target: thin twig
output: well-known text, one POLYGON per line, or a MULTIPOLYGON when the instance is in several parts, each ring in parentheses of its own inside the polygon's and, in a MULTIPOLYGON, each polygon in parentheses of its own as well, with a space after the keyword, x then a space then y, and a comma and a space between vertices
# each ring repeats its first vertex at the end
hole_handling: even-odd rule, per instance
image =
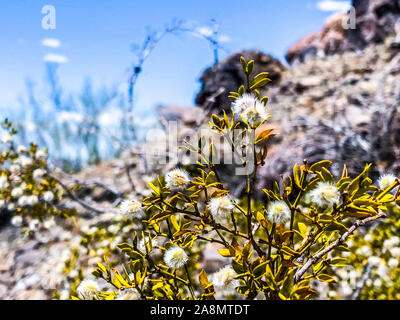
POLYGON ((325 255, 334 249, 338 246, 344 243, 347 238, 357 229, 362 226, 370 222, 380 218, 386 217, 386 212, 380 211, 378 215, 371 217, 366 218, 362 220, 358 220, 339 238, 330 245, 324 249, 308 259, 308 261, 299 269, 297 271, 295 275, 295 283, 299 282, 303 276, 311 266, 315 264, 325 255))
POLYGON ((109 208, 111 209, 106 209, 93 207, 93 206, 80 199, 70 190, 66 184, 65 184, 59 179, 49 174, 46 175, 58 183, 67 193, 71 199, 80 204, 84 208, 97 213, 103 213, 115 211, 115 209, 109 208))

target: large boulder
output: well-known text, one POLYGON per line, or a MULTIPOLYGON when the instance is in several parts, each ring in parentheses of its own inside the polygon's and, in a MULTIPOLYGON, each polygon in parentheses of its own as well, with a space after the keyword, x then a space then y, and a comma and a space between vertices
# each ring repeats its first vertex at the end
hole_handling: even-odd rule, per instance
POLYGON ((257 50, 245 50, 234 53, 222 61, 205 70, 200 79, 202 85, 200 90, 195 99, 196 105, 201 106, 209 111, 220 113, 223 109, 228 110, 230 109, 231 100, 228 97, 230 91, 236 91, 245 80, 240 62, 241 55, 247 60, 255 59, 255 73, 265 72, 269 72, 269 76, 272 81, 270 85, 277 85, 280 81, 282 72, 287 68, 278 60, 269 55, 257 50))
POLYGON ((356 21, 356 25, 355 29, 342 27, 346 20, 346 13, 336 14, 328 18, 324 26, 321 31, 306 36, 291 47, 286 54, 286 58, 289 63, 304 62, 308 57, 318 55, 330 55, 350 50, 357 51, 365 48, 368 44, 375 43, 382 43, 385 38, 396 33, 396 25, 400 20, 400 0, 353 0, 353 6, 355 10, 356 21))

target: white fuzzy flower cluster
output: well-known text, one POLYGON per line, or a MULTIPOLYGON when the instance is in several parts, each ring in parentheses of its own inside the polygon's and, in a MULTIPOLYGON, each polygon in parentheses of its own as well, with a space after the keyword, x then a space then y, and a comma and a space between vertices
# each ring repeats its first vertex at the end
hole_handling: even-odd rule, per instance
POLYGON ((9 182, 7 176, 0 176, 0 190, 7 188, 8 188, 9 184, 9 182))
POLYGON ((384 240, 383 245, 383 252, 389 252, 392 256, 397 257, 395 256, 400 256, 400 249, 399 247, 400 243, 400 239, 398 236, 394 236, 390 238, 384 240))
POLYGON ((26 153, 28 151, 26 147, 23 145, 18 145, 17 150, 18 153, 26 153))
POLYGON ((189 184, 191 179, 190 175, 184 170, 177 168, 168 172, 165 176, 166 186, 169 190, 174 191, 181 191, 185 189, 189 184))
POLYGON ((43 168, 38 168, 33 171, 32 175, 35 181, 40 182, 43 180, 45 173, 46 175, 46 170, 42 169, 43 168))
POLYGON ((266 105, 259 100, 258 98, 251 94, 243 94, 242 96, 236 99, 233 103, 232 107, 234 114, 241 116, 243 120, 249 124, 252 128, 256 128, 269 118, 269 113, 266 105))
POLYGON ((140 300, 140 296, 139 292, 135 289, 133 288, 129 288, 119 293, 115 299, 116 300, 140 300))
POLYGON ((122 213, 127 216, 139 219, 143 218, 144 214, 141 202, 134 199, 130 199, 132 200, 125 200, 120 204, 119 208, 122 213))
POLYGON ((78 294, 80 294, 83 298, 88 299, 92 299, 100 290, 98 283, 96 281, 89 279, 84 279, 80 284, 77 289, 78 294))
POLYGON ((271 222, 277 224, 283 224, 290 219, 291 215, 291 211, 287 204, 283 201, 274 201, 270 203, 270 204, 267 211, 267 219, 271 222))
MULTIPOLYGON (((141 239, 138 244, 138 249, 143 252, 146 252, 146 247, 145 240, 143 239, 141 239)), ((148 238, 146 238, 146 242, 148 245, 150 240, 151 242, 151 247, 154 248, 156 246, 158 246, 158 242, 156 238, 151 239, 151 240, 148 238)))
POLYGON ((20 156, 20 157, 16 159, 15 164, 18 164, 22 166, 20 167, 27 167, 32 165, 33 164, 33 160, 29 157, 25 156, 20 156))
POLYGON ((52 202, 54 198, 54 195, 52 191, 46 191, 43 195, 43 199, 47 202, 52 202))
POLYGON ((211 280, 216 291, 222 291, 223 296, 224 295, 228 295, 234 293, 235 288, 240 285, 239 284, 239 280, 233 278, 238 275, 237 274, 232 268, 232 267, 228 265, 222 268, 217 272, 211 275, 211 280))
POLYGON ((21 185, 12 189, 11 194, 13 198, 17 198, 21 197, 24 193, 25 187, 24 183, 23 185, 21 185))
POLYGON ((175 246, 170 248, 165 252, 164 257, 164 261, 167 266, 171 268, 177 269, 182 267, 187 263, 188 259, 188 257, 186 253, 183 249, 178 246, 175 246))
POLYGON ((11 224, 16 227, 17 227, 21 226, 23 222, 23 218, 20 216, 13 216, 11 219, 11 224))
POLYGON ((28 226, 29 230, 34 231, 38 229, 40 224, 40 221, 37 219, 33 219, 29 222, 28 226))
POLYGON ((313 202, 320 207, 326 207, 331 208, 334 204, 338 204, 339 200, 340 194, 338 189, 334 184, 326 182, 319 182, 316 187, 316 188, 311 191, 310 194, 312 202, 313 202))
POLYGON ((36 205, 39 201, 38 197, 35 195, 24 195, 20 197, 19 197, 18 201, 18 205, 22 207, 25 206, 32 206, 36 205))
POLYGON ((372 251, 370 247, 366 245, 363 246, 357 249, 355 253, 357 254, 355 255, 358 255, 368 257, 372 255, 372 251))
MULTIPOLYGON (((378 184, 379 188, 384 190, 388 188, 394 183, 397 178, 395 175, 391 174, 384 174, 386 175, 382 175, 378 180, 378 184)), ((393 191, 395 190, 391 190, 391 193, 395 192, 393 191)))
POLYGON ((2 136, 1 141, 4 143, 8 143, 13 141, 13 137, 12 135, 8 133, 4 133, 2 136))
POLYGON ((395 258, 390 258, 388 261, 388 266, 391 268, 397 268, 399 264, 399 260, 395 258))
POLYGON ((222 197, 218 197, 212 198, 209 202, 209 208, 212 215, 216 221, 221 221, 226 218, 227 218, 234 208, 234 205, 231 200, 228 196, 220 196, 222 197))
POLYGON ((35 157, 38 159, 42 159, 47 157, 47 152, 43 149, 39 149, 41 150, 37 150, 35 154, 35 157))
POLYGON ((379 265, 381 263, 381 259, 379 257, 375 256, 371 256, 368 258, 368 262, 371 266, 375 266, 375 267, 379 265))

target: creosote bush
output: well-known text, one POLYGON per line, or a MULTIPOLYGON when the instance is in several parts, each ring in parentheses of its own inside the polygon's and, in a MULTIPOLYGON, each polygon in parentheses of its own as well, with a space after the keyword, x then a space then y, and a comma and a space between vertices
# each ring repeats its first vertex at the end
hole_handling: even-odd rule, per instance
MULTIPOLYGON (((349 263, 359 263, 360 256, 348 242, 351 236, 353 241, 362 244, 366 236, 359 235, 358 230, 383 219, 397 207, 400 181, 395 177, 375 187, 368 175, 371 164, 366 164, 364 170, 356 178, 350 178, 345 166, 340 177, 334 177, 329 169, 332 163, 327 160, 310 165, 306 162, 294 166, 292 175, 283 178, 270 189, 263 189, 264 201, 257 201, 255 196, 258 168, 267 162, 268 141, 274 136, 272 129, 265 129, 263 125, 270 117, 267 97, 261 97, 259 90, 269 82, 267 72, 253 76, 254 61, 248 62, 241 58, 243 68, 247 82, 229 96, 233 99, 231 117, 225 113, 222 117, 212 115, 210 123, 211 130, 228 141, 234 154, 240 160, 241 174, 246 184, 245 192, 238 200, 232 196, 226 183, 221 180, 214 161, 216 153, 214 141, 209 141, 209 151, 205 152, 205 139, 200 137, 198 145, 187 143, 183 148, 196 155, 198 160, 195 166, 174 169, 155 181, 148 183, 153 193, 140 201, 135 199, 127 200, 120 205, 120 210, 126 215, 122 229, 129 232, 119 236, 125 240, 116 246, 125 254, 120 262, 110 261, 110 253, 103 249, 104 262, 98 262, 98 267, 92 273, 95 278, 82 280, 73 294, 73 299, 213 299, 217 298, 236 299, 305 299, 318 298, 324 286, 334 287, 338 272, 349 263), (199 264, 205 246, 211 243, 221 256, 229 259, 229 263, 214 274, 207 274, 199 264), (142 223, 140 231, 125 227, 138 220, 142 223), (108 285, 104 291, 101 287, 102 283, 108 285)), ((377 227, 372 233, 373 244, 387 240, 398 230, 382 235, 377 227)))
POLYGON ((47 150, 43 149, 38 149, 37 145, 31 143, 29 147, 15 144, 14 138, 17 133, 11 122, 6 119, 2 124, 2 137, 1 142, 2 148, 0 152, 0 212, 4 213, 8 212, 12 215, 11 223, 22 228, 25 233, 33 232, 41 226, 41 222, 45 222, 42 226, 47 227, 51 227, 54 216, 69 217, 76 214, 76 211, 59 205, 59 201, 62 196, 62 190, 56 180, 49 174, 49 170, 47 162, 47 150))

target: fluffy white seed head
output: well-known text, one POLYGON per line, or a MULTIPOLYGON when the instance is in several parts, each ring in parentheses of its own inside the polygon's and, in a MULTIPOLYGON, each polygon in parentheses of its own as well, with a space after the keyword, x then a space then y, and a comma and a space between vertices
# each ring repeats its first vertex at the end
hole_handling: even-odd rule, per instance
POLYGON ((248 123, 252 128, 255 128, 259 126, 268 118, 269 114, 267 108, 264 104, 257 100, 254 105, 253 107, 245 109, 242 113, 241 115, 242 119, 248 123))
POLYGON ((31 195, 27 197, 27 204, 31 206, 32 206, 36 205, 39 201, 38 197, 35 195, 31 195))
POLYGON ((340 195, 339 191, 335 185, 331 183, 323 182, 319 182, 316 187, 316 188, 311 191, 310 193, 312 202, 313 202, 320 207, 327 207, 331 208, 334 204, 338 204, 340 195))
POLYGON ((391 174, 384 174, 386 175, 382 175, 378 180, 378 182, 379 188, 383 189, 387 189, 389 187, 394 183, 397 178, 395 175, 391 174))
POLYGON ((232 108, 234 112, 236 115, 240 115, 247 109, 252 108, 254 107, 257 100, 255 96, 245 93, 247 94, 244 94, 235 100, 232 104, 232 108))
POLYGON ((29 203, 29 197, 24 195, 18 198, 18 205, 22 207, 28 205, 29 203))
POLYGON ((370 233, 366 235, 365 234, 364 240, 367 242, 372 242, 373 241, 373 237, 370 233))
POLYGON ((174 191, 181 191, 183 190, 189 185, 191 177, 190 176, 187 172, 181 169, 177 168, 168 172, 165 176, 166 186, 169 190, 174 191))
POLYGON ((30 221, 28 226, 31 231, 37 230, 39 226, 40 223, 38 219, 33 219, 30 221))
POLYGON ((8 178, 5 176, 0 176, 0 190, 3 189, 7 188, 9 185, 8 178))
POLYGON ((13 218, 12 216, 11 223, 12 225, 17 227, 22 225, 23 220, 21 216, 14 216, 13 218))
POLYGON ((39 169, 35 169, 32 174, 34 179, 37 180, 42 180, 44 176, 46 173, 46 171, 44 169, 40 168, 39 169))
POLYGON ((21 197, 23 195, 24 191, 25 190, 21 187, 15 187, 17 188, 13 188, 11 192, 12 197, 17 198, 21 197))
POLYGON ((393 257, 399 258, 400 256, 400 247, 395 247, 391 249, 390 252, 393 257))
POLYGON ((238 280, 233 278, 238 274, 232 269, 232 267, 228 265, 222 268, 217 272, 212 275, 212 282, 216 290, 230 291, 234 290, 239 284, 238 280))
POLYGON ((49 229, 55 226, 55 224, 54 217, 53 217, 49 219, 48 219, 43 222, 43 227, 47 229, 49 229))
POLYGON ((372 253, 372 252, 369 246, 365 245, 360 248, 356 250, 356 254, 359 255, 369 257, 372 253))
POLYGON ((391 268, 396 268, 399 264, 399 263, 398 259, 394 258, 390 258, 388 262, 388 266, 391 268))
POLYGON ((372 266, 378 266, 380 264, 381 260, 379 257, 375 256, 370 256, 368 259, 368 263, 372 266))
POLYGON ((17 148, 17 152, 20 153, 27 152, 27 148, 23 145, 19 145, 17 148))
POLYGON ((291 211, 287 204, 283 201, 273 201, 269 206, 267 212, 267 219, 273 223, 279 224, 282 224, 289 220, 291 215, 291 211))
POLYGON ((10 171, 15 174, 20 170, 20 166, 17 164, 12 164, 10 167, 10 171))
POLYGON ((129 200, 124 200, 120 205, 120 210, 124 215, 131 216, 138 219, 143 218, 143 208, 141 202, 133 199, 129 200))
POLYGON ((4 135, 3 133, 1 140, 3 143, 7 143, 13 141, 13 136, 11 134, 7 133, 5 133, 4 135))
POLYGON ((400 244, 400 238, 396 236, 395 236, 388 239, 384 240, 383 245, 384 252, 389 251, 396 246, 400 244))
POLYGON ((45 150, 43 149, 39 150, 38 150, 35 155, 35 157, 39 159, 44 158, 48 155, 47 154, 45 150))
POLYGON ((234 205, 231 200, 228 196, 220 196, 222 197, 218 197, 212 198, 209 202, 209 208, 212 215, 217 221, 220 221, 226 218, 227 218, 234 208, 234 205))
POLYGON ((118 294, 115 300, 140 300, 140 296, 139 292, 135 289, 134 288, 130 288, 123 291, 118 294))
POLYGON ((18 158, 18 165, 19 163, 22 167, 26 167, 32 165, 33 162, 32 159, 26 156, 22 156, 18 158))
POLYGON ((98 283, 95 281, 90 279, 86 279, 81 282, 77 289, 77 292, 83 297, 87 299, 91 299, 94 295, 100 291, 100 289, 98 283))
MULTIPOLYGON (((141 239, 138 244, 138 249, 143 252, 146 252, 146 247, 144 239, 141 239)), ((158 245, 158 242, 156 238, 153 238, 151 241, 151 247, 153 248, 158 245)), ((150 239, 148 238, 146 238, 146 243, 149 244, 150 239)))
POLYGON ((188 257, 186 253, 183 249, 178 246, 175 246, 170 248, 165 252, 164 257, 164 261, 167 266, 171 268, 177 269, 182 267, 187 263, 188 259, 188 257))
POLYGON ((43 199, 48 202, 49 202, 53 201, 54 197, 54 196, 53 192, 49 191, 46 191, 43 195, 43 199))
POLYGON ((259 100, 258 98, 251 94, 245 94, 235 100, 232 105, 232 108, 235 114, 241 117, 245 121, 253 128, 257 127, 263 123, 268 117, 269 113, 266 105, 259 100))

